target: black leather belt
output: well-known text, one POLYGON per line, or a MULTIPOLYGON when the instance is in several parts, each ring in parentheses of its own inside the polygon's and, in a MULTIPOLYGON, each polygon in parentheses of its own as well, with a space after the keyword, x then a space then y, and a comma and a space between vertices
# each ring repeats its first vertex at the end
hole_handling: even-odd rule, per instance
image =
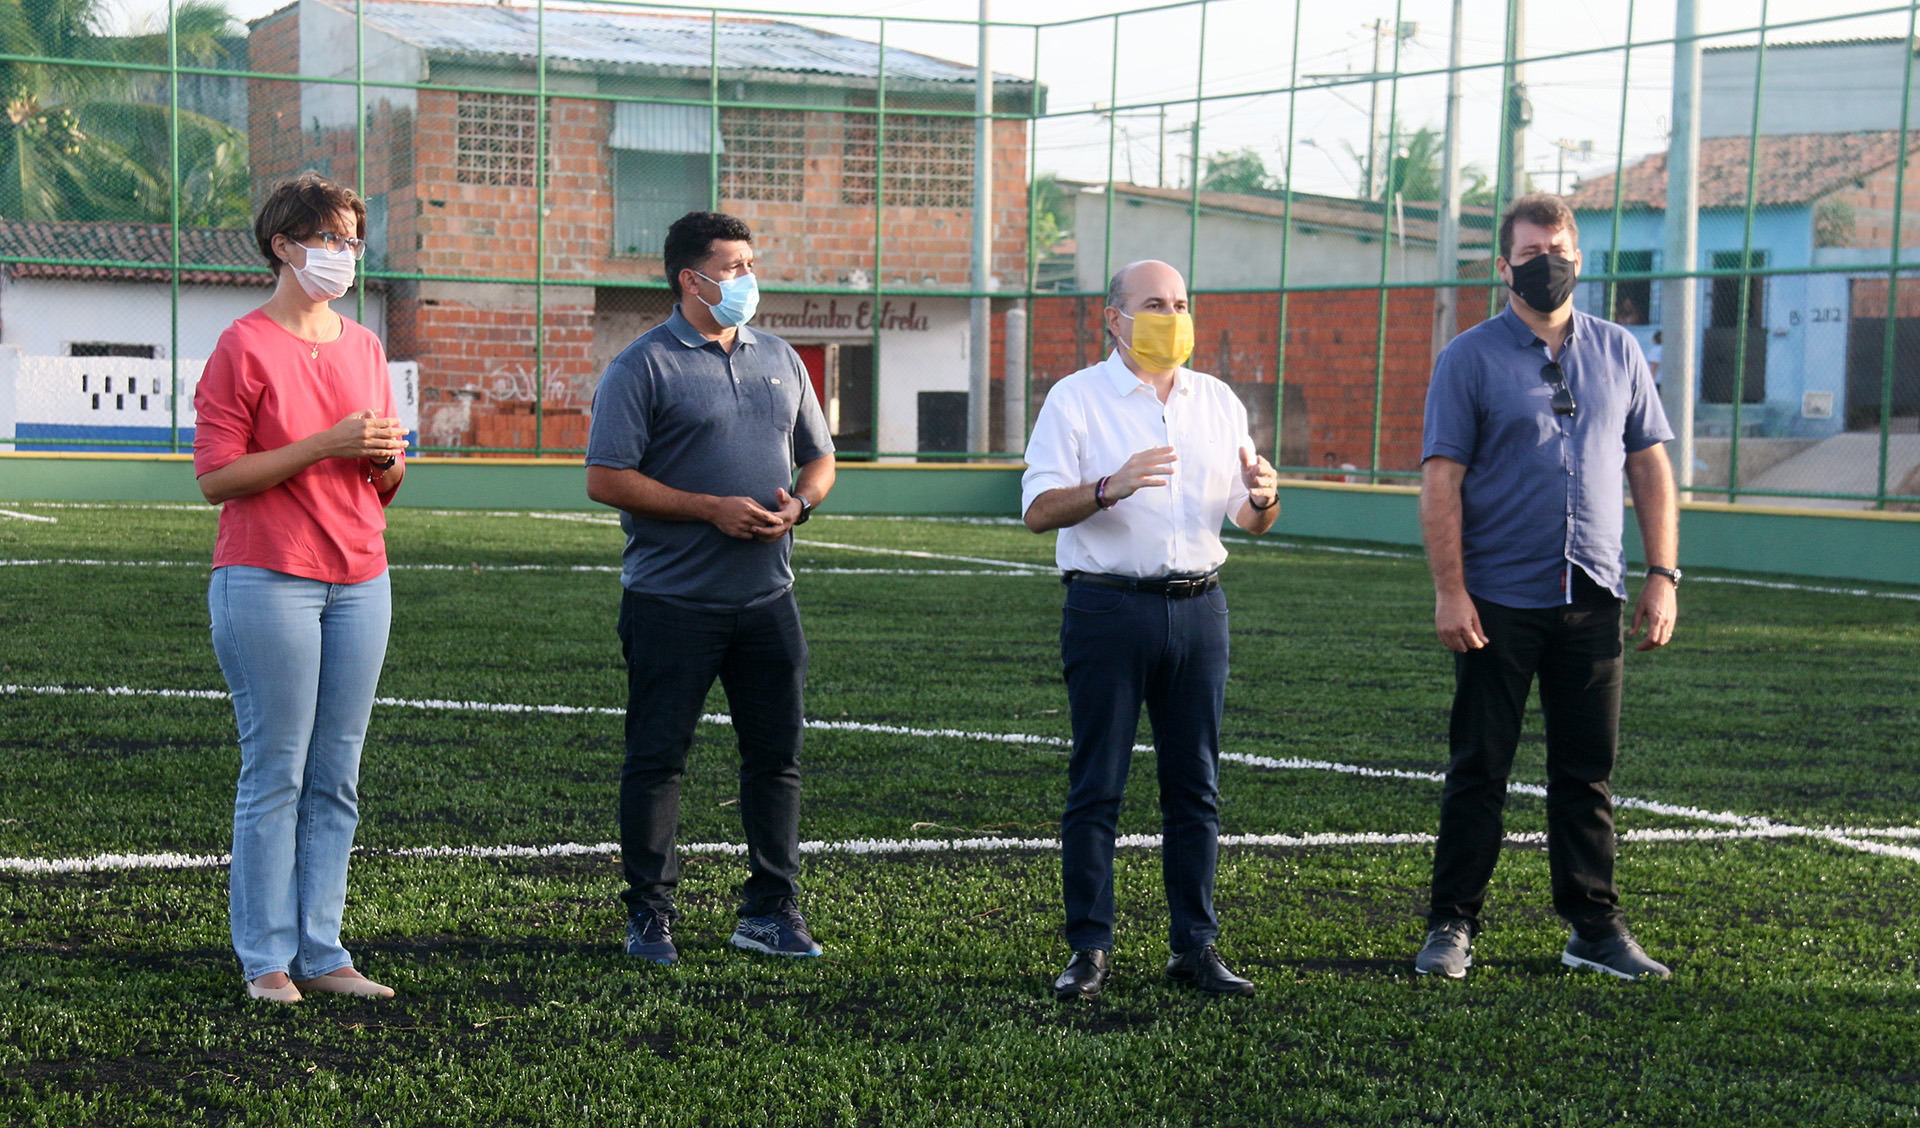
POLYGON ((1094 586, 1121 589, 1145 594, 1160 595, 1170 599, 1180 599, 1200 596, 1220 586, 1217 571, 1198 576, 1145 579, 1117 575, 1069 571, 1062 574, 1062 584, 1082 583, 1094 586))

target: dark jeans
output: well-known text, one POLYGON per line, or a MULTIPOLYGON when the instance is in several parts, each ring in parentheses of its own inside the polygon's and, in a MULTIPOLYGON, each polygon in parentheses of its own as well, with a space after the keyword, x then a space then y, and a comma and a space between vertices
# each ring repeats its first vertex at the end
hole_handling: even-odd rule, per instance
POLYGON ((1488 644, 1481 649, 1455 655, 1456 690, 1450 725, 1450 762, 1443 793, 1433 875, 1430 926, 1455 918, 1477 923, 1503 840, 1502 813, 1531 683, 1538 675, 1546 735, 1548 848, 1554 909, 1587 938, 1598 938, 1623 927, 1613 878, 1616 841, 1609 780, 1617 755, 1624 641, 1621 603, 1603 590, 1576 583, 1576 603, 1542 609, 1517 609, 1473 598, 1488 644))
POLYGON ((1170 913, 1169 942, 1180 953, 1215 941, 1219 929, 1212 898, 1218 850, 1218 753, 1228 662, 1227 604, 1219 588, 1201 597, 1178 599, 1076 583, 1067 589, 1061 640, 1073 733, 1068 799, 1062 822, 1062 859, 1067 941, 1072 948, 1113 948, 1114 908, 1113 860, 1118 818, 1143 701, 1147 708, 1155 743, 1163 830, 1163 876, 1170 913))
POLYGON ((721 613, 694 610, 624 591, 617 629, 630 674, 619 812, 624 872, 628 887, 622 896, 630 910, 671 908, 680 873, 674 845, 678 824, 680 786, 696 724, 716 675, 725 691, 741 755, 739 805, 745 831, 749 876, 742 888, 741 916, 767 915, 797 895, 802 698, 808 654, 793 593, 749 610, 721 613))

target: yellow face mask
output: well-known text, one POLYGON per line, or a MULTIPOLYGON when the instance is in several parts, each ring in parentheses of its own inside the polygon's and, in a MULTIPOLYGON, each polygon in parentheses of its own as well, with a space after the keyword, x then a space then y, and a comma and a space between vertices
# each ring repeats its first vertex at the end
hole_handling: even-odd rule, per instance
POLYGON ((1154 372, 1171 371, 1185 362, 1193 352, 1195 340, 1192 316, 1184 312, 1171 314, 1144 312, 1136 316, 1120 313, 1122 317, 1134 322, 1132 341, 1126 348, 1144 369, 1154 372))

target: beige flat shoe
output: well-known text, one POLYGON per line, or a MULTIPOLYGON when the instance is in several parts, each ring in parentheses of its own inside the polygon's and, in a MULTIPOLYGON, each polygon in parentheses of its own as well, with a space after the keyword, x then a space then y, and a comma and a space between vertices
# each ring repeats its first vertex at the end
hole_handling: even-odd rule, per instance
POLYGON ((380 999, 390 998, 395 995, 394 990, 364 977, 347 977, 329 974, 297 983, 298 987, 305 991, 331 993, 380 999))
POLYGON ((256 980, 246 983, 249 999, 285 1004, 293 1004, 301 1002, 303 997, 299 989, 291 983, 277 987, 265 987, 256 980))

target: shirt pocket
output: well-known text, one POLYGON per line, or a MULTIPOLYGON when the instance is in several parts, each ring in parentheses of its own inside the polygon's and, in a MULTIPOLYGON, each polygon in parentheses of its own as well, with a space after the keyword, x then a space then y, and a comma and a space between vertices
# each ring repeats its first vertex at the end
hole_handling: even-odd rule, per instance
POLYGON ((791 433, 795 428, 803 391, 800 381, 805 378, 788 374, 763 378, 763 409, 767 414, 768 421, 782 433, 791 433))

